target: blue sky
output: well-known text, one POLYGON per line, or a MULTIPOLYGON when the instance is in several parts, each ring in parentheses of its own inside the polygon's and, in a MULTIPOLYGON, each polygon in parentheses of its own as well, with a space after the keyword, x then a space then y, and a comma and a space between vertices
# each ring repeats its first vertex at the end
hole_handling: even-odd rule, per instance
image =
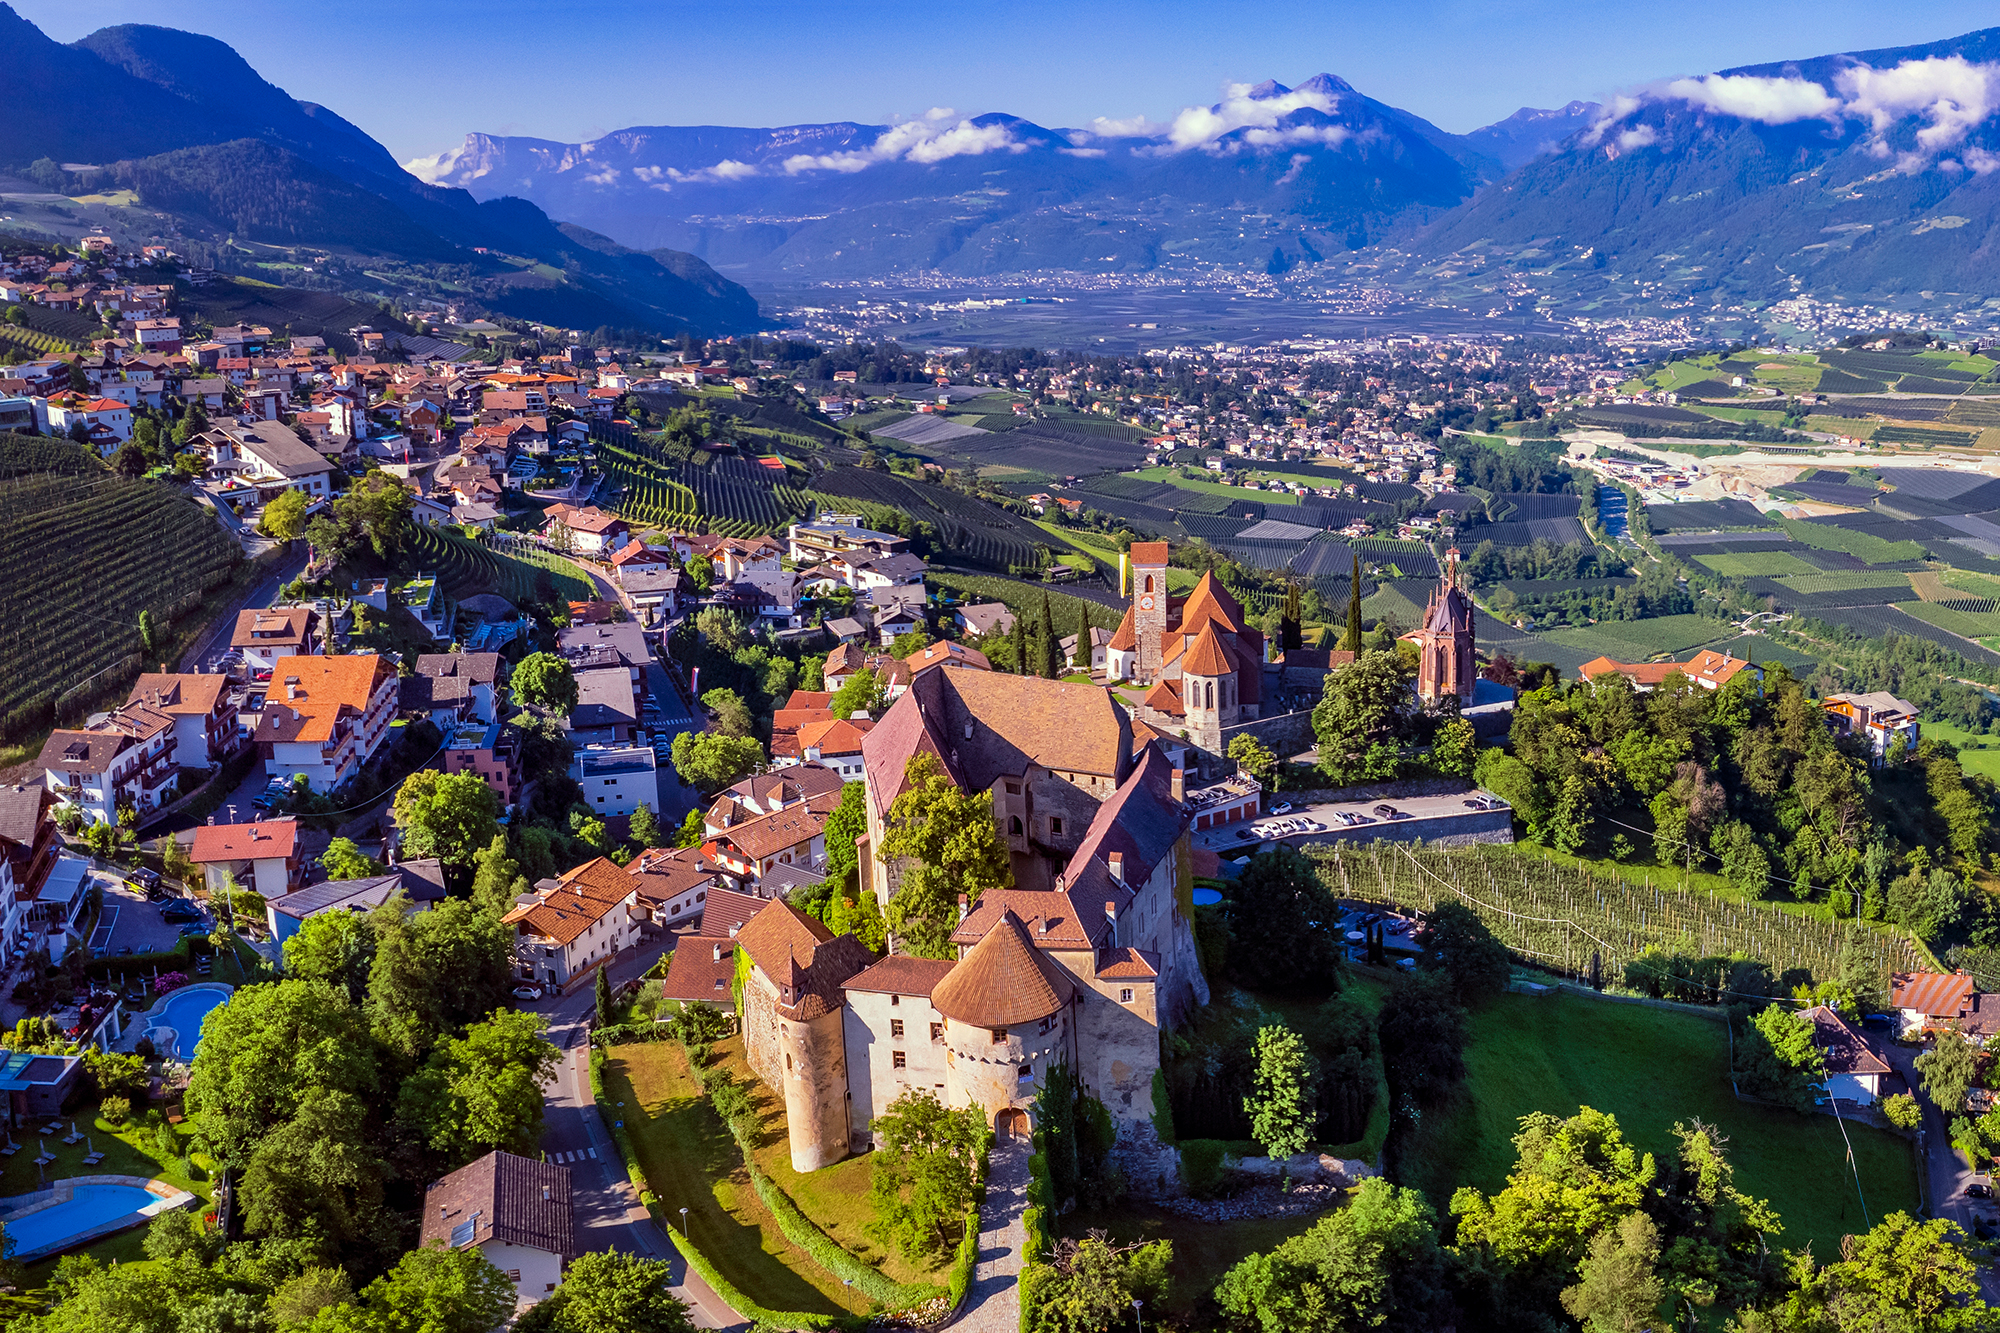
POLYGON ((1291 85, 1323 70, 1345 77, 1361 91, 1462 133, 1527 105, 1550 107, 1668 76, 1775 60, 1931 41, 2000 20, 1989 6, 1929 7, 1855 0, 1756 0, 1690 9, 1561 0, 1403 0, 1397 4, 1285 0, 1231 4, 1013 1, 1002 5, 883 0, 864 6, 778 3, 714 6, 491 0, 473 4, 214 0, 163 17, 159 5, 128 0, 11 0, 16 10, 60 42, 115 23, 168 23, 225 39, 271 82, 342 113, 405 160, 456 145, 469 130, 578 141, 633 124, 771 125, 845 119, 879 123, 945 105, 966 113, 1004 110, 1050 127, 1082 125, 1097 116, 1167 119, 1184 106, 1215 101, 1224 84, 1274 78, 1291 85))

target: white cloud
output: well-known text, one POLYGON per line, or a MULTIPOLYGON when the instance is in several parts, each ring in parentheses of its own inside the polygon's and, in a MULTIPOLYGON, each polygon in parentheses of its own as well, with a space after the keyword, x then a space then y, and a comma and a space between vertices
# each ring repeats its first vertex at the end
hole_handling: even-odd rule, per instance
POLYGON ((1309 142, 1317 142, 1336 145, 1352 137, 1352 131, 1344 126, 1317 126, 1305 125, 1281 129, 1249 129, 1243 133, 1243 142, 1259 147, 1276 146, 1309 142))
POLYGON ((1622 153, 1631 151, 1654 144, 1658 140, 1653 126, 1641 124, 1628 129, 1618 136, 1616 143, 1618 151, 1622 153))
POLYGON ((405 170, 422 181, 433 184, 440 183, 453 174, 464 151, 463 145, 457 148, 448 149, 435 154, 416 157, 402 164, 405 170))
POLYGON ((1122 118, 1095 117, 1090 121, 1087 128, 1090 135, 1103 138, 1158 137, 1169 128, 1143 115, 1122 118))
POLYGON ((1014 139, 1009 127, 1000 123, 977 127, 969 118, 949 123, 956 113, 949 108, 932 108, 924 117, 893 125, 867 148, 828 154, 798 154, 785 159, 782 169, 789 175, 825 170, 851 174, 882 162, 901 160, 929 164, 955 157, 1001 151, 1020 153, 1029 146, 1014 139))
POLYGON ((1234 84, 1226 87, 1223 100, 1212 107, 1187 107, 1182 109, 1167 128, 1166 136, 1172 149, 1177 150, 1208 146, 1227 134, 1246 128, 1271 129, 1282 119, 1297 110, 1311 109, 1330 114, 1338 104, 1337 96, 1315 91, 1295 90, 1274 97, 1256 98, 1250 96, 1252 85, 1234 84))
POLYGON ((1101 148, 1081 147, 1065 147, 1057 150, 1060 154, 1080 158, 1102 158, 1107 156, 1107 150, 1101 148))
POLYGON ((620 169, 613 167, 607 167, 602 170, 585 175, 583 179, 588 183, 602 187, 613 185, 621 174, 620 169))
POLYGON ((2000 156, 1982 148, 1975 147, 1967 150, 1963 155, 1964 165, 1980 176, 1986 175, 2000 169, 2000 156))
POLYGON ((1957 145, 2000 104, 2000 68, 1990 64, 1974 64, 1956 56, 1906 61, 1887 71, 1858 64, 1840 72, 1835 81, 1847 98, 1846 112, 1869 119, 1875 136, 1882 136, 1897 119, 1913 114, 1922 116, 1930 123, 1917 133, 1917 143, 1924 152, 1934 153, 1957 145))
POLYGON ((1282 185, 1291 183, 1299 177, 1303 170, 1312 160, 1309 154, 1299 153, 1292 156, 1289 163, 1288 170, 1278 179, 1277 184, 1282 185))
POLYGON ((1841 109, 1840 101, 1818 83, 1799 78, 1772 78, 1744 75, 1709 75, 1699 78, 1681 78, 1666 85, 1667 94, 1720 113, 1774 125, 1834 115, 1841 109))

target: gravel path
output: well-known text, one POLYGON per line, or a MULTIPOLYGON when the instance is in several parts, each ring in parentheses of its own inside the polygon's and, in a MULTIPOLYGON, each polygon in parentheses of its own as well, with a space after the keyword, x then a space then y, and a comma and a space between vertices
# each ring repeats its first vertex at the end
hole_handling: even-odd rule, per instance
POLYGON ((987 1193, 981 1208, 979 1248, 973 1281, 963 1309, 949 1327, 973 1333, 1019 1333, 1018 1277, 1022 1266, 1025 1237, 1022 1219, 1025 1213, 1031 1151, 1028 1141, 1012 1137, 996 1141, 991 1151, 987 1193))

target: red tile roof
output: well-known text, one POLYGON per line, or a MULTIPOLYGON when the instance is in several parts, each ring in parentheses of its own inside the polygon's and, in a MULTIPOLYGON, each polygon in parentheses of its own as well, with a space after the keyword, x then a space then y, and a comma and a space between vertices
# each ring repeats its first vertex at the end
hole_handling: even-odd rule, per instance
POLYGON ((290 859, 296 851, 298 826, 294 819, 241 824, 200 826, 196 830, 190 857, 196 863, 215 863, 247 860, 290 859))
POLYGON ((955 961, 923 958, 897 953, 888 957, 850 978, 843 988, 850 991, 930 996, 935 988, 956 966, 955 961))
POLYGON ((1012 912, 1003 910, 998 921, 931 991, 931 1005, 947 1018, 974 1027, 1001 1028, 1032 1022, 1058 1013, 1072 998, 1075 986, 1067 974, 1030 943, 1024 926, 1012 912))
POLYGON ((1968 1010, 1975 987, 1973 978, 1965 974, 1895 973, 1891 976, 1893 1008, 1921 1013, 1934 1018, 1957 1018, 1968 1010))

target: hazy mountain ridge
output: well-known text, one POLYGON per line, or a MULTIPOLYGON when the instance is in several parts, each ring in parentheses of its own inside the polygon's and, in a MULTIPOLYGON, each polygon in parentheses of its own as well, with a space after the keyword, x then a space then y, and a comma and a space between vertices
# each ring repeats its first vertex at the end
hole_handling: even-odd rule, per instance
POLYGON ((477 200, 467 191, 424 183, 407 173, 383 146, 330 109, 299 101, 263 79, 226 42, 149 24, 106 28, 66 47, 0 3, 0 56, 11 73, 6 158, 20 168, 39 158, 103 165, 149 207, 264 243, 340 248, 418 263, 446 263, 471 269, 491 286, 486 302, 501 311, 588 328, 601 324, 722 332, 759 327, 754 299, 696 259, 610 253, 567 234, 527 201, 499 197, 477 200), (475 252, 475 246, 520 256, 561 270, 561 280, 539 277, 475 252))

